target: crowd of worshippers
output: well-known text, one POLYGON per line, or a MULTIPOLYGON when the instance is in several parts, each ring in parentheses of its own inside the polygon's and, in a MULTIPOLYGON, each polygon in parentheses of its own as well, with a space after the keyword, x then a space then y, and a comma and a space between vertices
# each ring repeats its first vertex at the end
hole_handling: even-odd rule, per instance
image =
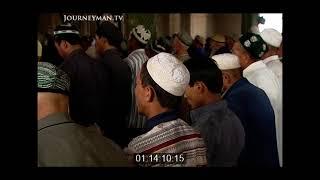
POLYGON ((193 40, 188 33, 182 32, 152 40, 152 32, 140 24, 131 30, 128 39, 124 40, 122 33, 115 25, 109 22, 104 22, 98 26, 94 38, 81 38, 79 31, 74 25, 66 24, 57 26, 53 33, 53 37, 47 43, 39 57, 37 76, 38 98, 38 166, 68 166, 159 167, 282 167, 282 64, 280 55, 282 44, 282 34, 273 29, 266 29, 258 34, 247 32, 236 40, 223 35, 216 35, 207 39, 197 36, 193 40))

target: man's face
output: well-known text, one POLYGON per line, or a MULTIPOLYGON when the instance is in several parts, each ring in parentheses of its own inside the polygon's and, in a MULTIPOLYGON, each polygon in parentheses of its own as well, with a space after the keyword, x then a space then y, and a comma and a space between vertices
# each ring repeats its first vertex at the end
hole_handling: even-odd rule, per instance
POLYGON ((55 46, 60 56, 64 58, 66 56, 66 52, 67 46, 66 41, 62 40, 60 43, 60 44, 56 42, 55 41, 55 46))
POLYGON ((96 52, 100 55, 104 53, 104 47, 103 49, 104 42, 102 37, 98 38, 100 37, 97 35, 95 35, 95 44, 96 52))
POLYGON ((176 53, 179 47, 177 46, 179 46, 179 42, 177 41, 179 41, 177 36, 175 36, 172 42, 172 47, 173 53, 176 53))
POLYGON ((201 93, 199 85, 197 83, 199 82, 194 82, 196 83, 192 86, 188 85, 185 92, 185 95, 184 95, 187 100, 188 104, 192 106, 191 107, 192 109, 196 109, 197 107, 201 106, 201 101, 202 101, 201 97, 201 93))
POLYGON ((238 56, 240 65, 241 67, 245 67, 246 63, 247 60, 243 50, 242 47, 241 43, 238 41, 235 43, 234 44, 232 49, 232 53, 237 56, 238 56))

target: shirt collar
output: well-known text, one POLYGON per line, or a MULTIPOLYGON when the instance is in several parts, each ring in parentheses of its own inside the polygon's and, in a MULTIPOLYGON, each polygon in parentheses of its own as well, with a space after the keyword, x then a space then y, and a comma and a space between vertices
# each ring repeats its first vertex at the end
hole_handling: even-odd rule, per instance
POLYGON ((141 52, 145 53, 145 50, 141 48, 139 49, 137 49, 131 52, 128 56, 129 56, 135 53, 143 53, 141 52))
POLYGON ((154 127, 162 123, 178 119, 178 111, 174 110, 175 111, 170 111, 159 114, 151 118, 146 121, 145 130, 147 132, 149 131, 154 127))
POLYGON ((266 64, 271 61, 277 60, 281 60, 280 59, 278 55, 275 55, 268 57, 263 60, 264 63, 266 64))
POLYGON ((203 119, 204 119, 203 117, 207 116, 220 109, 223 109, 227 107, 227 102, 224 100, 219 100, 221 101, 211 103, 201 107, 195 109, 190 112, 190 118, 191 116, 192 123, 194 123, 203 119))
POLYGON ((69 113, 60 112, 58 113, 51 114, 45 117, 40 120, 38 120, 38 132, 41 129, 46 128, 46 127, 62 123, 69 122, 73 122, 68 114, 69 113))
POLYGON ((244 84, 245 83, 249 81, 245 78, 243 77, 241 78, 237 81, 227 90, 226 91, 223 95, 223 97, 227 97, 230 93, 232 90, 233 89, 244 84))
POLYGON ((83 52, 84 54, 84 50, 81 48, 79 48, 74 50, 68 55, 67 59, 70 59, 75 56, 75 55, 83 52))
POLYGON ((257 61, 249 65, 247 68, 243 70, 243 77, 246 77, 251 73, 259 69, 263 69, 266 68, 266 65, 260 60, 257 61))

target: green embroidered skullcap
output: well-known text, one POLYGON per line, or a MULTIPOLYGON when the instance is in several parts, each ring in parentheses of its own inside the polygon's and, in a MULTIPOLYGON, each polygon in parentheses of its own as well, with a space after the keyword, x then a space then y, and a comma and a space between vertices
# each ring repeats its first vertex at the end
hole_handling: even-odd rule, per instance
POLYGON ((68 95, 70 91, 70 79, 68 75, 65 72, 54 65, 50 63, 46 62, 38 62, 37 82, 38 92, 49 92, 60 93, 68 95))
POLYGON ((252 33, 244 33, 239 39, 239 40, 242 45, 252 57, 254 57, 256 60, 261 59, 261 58, 266 51, 267 53, 268 49, 267 44, 264 42, 260 35, 259 35, 252 33))

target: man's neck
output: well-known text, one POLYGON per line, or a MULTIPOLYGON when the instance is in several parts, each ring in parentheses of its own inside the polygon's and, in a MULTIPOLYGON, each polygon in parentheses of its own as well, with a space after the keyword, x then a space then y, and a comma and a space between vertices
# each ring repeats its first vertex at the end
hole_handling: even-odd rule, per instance
POLYGON ((110 45, 106 45, 104 48, 104 52, 105 51, 113 49, 118 49, 114 46, 110 45))
POLYGON ((275 51, 270 51, 266 53, 262 56, 261 60, 262 59, 263 60, 269 57, 274 56, 279 54, 275 51))
POLYGON ((48 107, 40 109, 38 111, 38 121, 43 119, 48 116, 52 114, 59 113, 68 113, 68 110, 64 108, 63 108, 48 107))
POLYGON ((148 110, 148 114, 147 112, 146 115, 147 119, 149 119, 155 116, 165 112, 167 112, 171 109, 165 108, 163 108, 159 106, 154 106, 148 110))
POLYGON ((83 48, 79 45, 74 45, 71 47, 70 48, 66 56, 67 57, 71 55, 69 54, 73 54, 71 53, 77 50, 81 49, 83 48))
POLYGON ((208 93, 207 97, 204 99, 203 106, 213 103, 220 101, 222 99, 220 95, 216 94, 208 93))

